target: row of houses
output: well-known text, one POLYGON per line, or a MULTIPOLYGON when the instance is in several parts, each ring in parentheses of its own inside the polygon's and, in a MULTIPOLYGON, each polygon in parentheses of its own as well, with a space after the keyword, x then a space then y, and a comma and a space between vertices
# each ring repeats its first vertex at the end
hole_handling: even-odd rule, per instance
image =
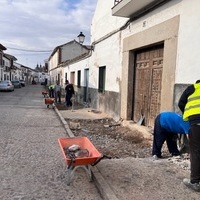
POLYGON ((194 83, 200 76, 199 59, 200 48, 198 44, 200 37, 200 28, 198 20, 200 17, 200 1, 196 0, 127 0, 98 0, 96 8, 91 25, 91 45, 87 46, 77 42, 75 40, 56 47, 49 58, 49 72, 52 80, 59 80, 63 86, 67 79, 74 84, 76 92, 76 97, 79 102, 88 102, 94 108, 106 113, 117 119, 129 120, 137 122, 144 116, 144 125, 152 127, 157 114, 162 111, 178 111, 177 102, 182 92, 188 84, 194 83))
MULTIPOLYGON (((49 77, 47 73, 40 71, 42 70, 35 70, 29 67, 23 65, 16 62, 17 60, 18 59, 14 56, 3 52, 8 49, 0 43, 0 81, 5 80, 23 80, 27 83, 25 84, 31 84, 33 79, 37 82, 44 82, 46 77, 47 79, 49 77)), ((42 67, 38 68, 40 69, 42 67)))

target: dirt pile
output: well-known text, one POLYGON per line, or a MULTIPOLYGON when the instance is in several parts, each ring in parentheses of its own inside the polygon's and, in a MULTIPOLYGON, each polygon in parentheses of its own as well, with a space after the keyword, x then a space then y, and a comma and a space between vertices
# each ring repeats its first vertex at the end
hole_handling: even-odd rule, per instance
POLYGON ((70 128, 75 136, 87 136, 92 142, 95 146, 102 154, 111 156, 113 158, 136 157, 149 157, 151 150, 151 141, 145 140, 143 138, 139 133, 133 133, 129 128, 123 127, 118 123, 111 119, 107 119, 85 120, 75 119, 73 120, 69 119, 65 119, 69 125, 70 128))

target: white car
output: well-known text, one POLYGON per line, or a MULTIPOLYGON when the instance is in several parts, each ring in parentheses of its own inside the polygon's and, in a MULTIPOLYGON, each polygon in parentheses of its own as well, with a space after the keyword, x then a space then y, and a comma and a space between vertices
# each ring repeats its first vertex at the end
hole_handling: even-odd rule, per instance
POLYGON ((25 87, 25 81, 24 80, 20 80, 21 86, 24 87, 25 87))
POLYGON ((3 81, 0 81, 0 91, 14 91, 14 86, 11 81, 7 80, 3 81))

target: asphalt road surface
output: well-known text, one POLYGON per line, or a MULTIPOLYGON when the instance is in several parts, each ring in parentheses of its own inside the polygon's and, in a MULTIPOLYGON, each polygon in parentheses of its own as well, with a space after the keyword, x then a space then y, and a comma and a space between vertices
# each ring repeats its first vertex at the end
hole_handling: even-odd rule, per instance
POLYGON ((102 200, 93 182, 89 182, 85 172, 81 168, 76 171, 73 182, 69 185, 67 185, 66 165, 63 158, 58 142, 58 138, 67 136, 65 131, 56 113, 53 109, 48 109, 44 103, 44 99, 41 93, 43 86, 37 85, 28 85, 20 89, 17 89, 13 92, 0 92, 0 200, 7 200, 72 200, 102 200))

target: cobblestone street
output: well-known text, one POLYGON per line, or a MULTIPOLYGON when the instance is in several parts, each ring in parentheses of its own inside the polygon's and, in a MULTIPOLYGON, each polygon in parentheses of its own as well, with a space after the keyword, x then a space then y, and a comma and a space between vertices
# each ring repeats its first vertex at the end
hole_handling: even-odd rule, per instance
POLYGON ((101 198, 93 182, 90 182, 85 174, 81 169, 77 171, 72 184, 68 186, 66 183, 66 168, 57 139, 61 137, 67 137, 66 133, 58 117, 53 109, 47 109, 44 104, 44 100, 41 94, 41 86, 26 86, 28 87, 16 91, 13 93, 0 93, 1 97, 0 107, 1 111, 0 116, 0 171, 0 179, 1 183, 0 192, 0 200, 37 200, 35 199, 49 200, 78 199, 76 200, 85 199, 89 200, 95 199, 100 200, 101 198))

